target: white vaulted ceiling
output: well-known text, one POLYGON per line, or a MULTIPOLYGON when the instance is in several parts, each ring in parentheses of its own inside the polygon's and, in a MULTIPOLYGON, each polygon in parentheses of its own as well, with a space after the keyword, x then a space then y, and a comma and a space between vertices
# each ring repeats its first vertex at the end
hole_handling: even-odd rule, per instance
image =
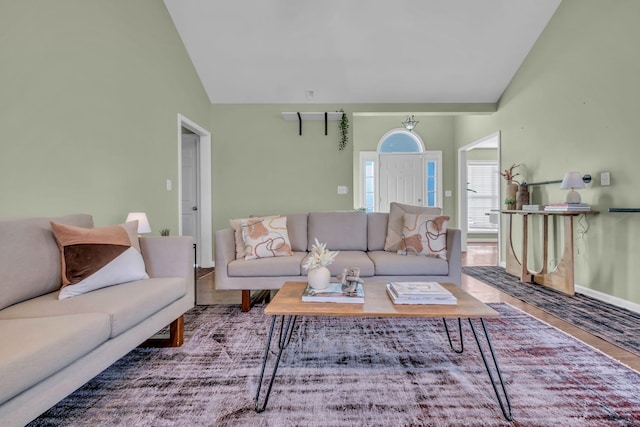
POLYGON ((560 0, 229 0, 163 0, 170 14, 212 103, 492 103, 498 100, 559 5, 560 0), (313 98, 308 97, 308 90, 313 90, 313 98))

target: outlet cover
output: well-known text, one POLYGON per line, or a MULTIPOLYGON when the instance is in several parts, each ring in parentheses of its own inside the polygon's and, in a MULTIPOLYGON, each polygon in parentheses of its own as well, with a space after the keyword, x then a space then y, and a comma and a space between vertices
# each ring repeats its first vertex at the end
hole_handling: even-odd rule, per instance
POLYGON ((348 186, 338 186, 337 189, 337 194, 341 195, 345 195, 348 194, 348 186))

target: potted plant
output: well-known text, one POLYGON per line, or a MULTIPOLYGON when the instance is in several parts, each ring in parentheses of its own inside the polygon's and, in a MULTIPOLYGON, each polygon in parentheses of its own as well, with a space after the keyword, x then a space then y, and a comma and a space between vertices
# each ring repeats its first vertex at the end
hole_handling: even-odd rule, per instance
POLYGON ((516 199, 514 198, 507 197, 504 201, 507 210, 515 210, 516 208, 516 199))
MULTIPOLYGON (((506 196, 507 200, 513 200, 514 208, 515 210, 516 197, 518 190, 519 186, 519 182, 513 179, 521 174, 517 173, 514 173, 514 169, 522 165, 520 164, 513 164, 502 172, 501 173, 502 177, 506 180, 506 196)), ((505 199, 505 204, 510 204, 506 201, 505 199)))
POLYGON ((343 113, 341 118, 338 124, 339 124, 340 133, 339 150, 343 150, 346 146, 348 142, 348 140, 349 118, 342 108, 341 110, 339 111, 343 113))

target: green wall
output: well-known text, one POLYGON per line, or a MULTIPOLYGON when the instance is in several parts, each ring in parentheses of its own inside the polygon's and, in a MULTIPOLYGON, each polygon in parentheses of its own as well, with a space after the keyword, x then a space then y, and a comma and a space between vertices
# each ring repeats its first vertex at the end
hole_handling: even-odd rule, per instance
POLYGON ((328 135, 324 135, 324 121, 303 121, 303 135, 299 136, 298 121, 283 120, 281 113, 298 111, 311 112, 337 111, 344 107, 339 105, 249 104, 214 104, 211 110, 212 156, 213 230, 228 227, 228 219, 256 215, 279 214, 326 210, 344 210, 353 209, 351 194, 352 188, 352 139, 343 151, 338 150, 339 133, 337 121, 328 121, 328 135), (337 185, 349 186, 349 195, 337 195, 337 185))
POLYGON ((177 117, 179 113, 208 128, 210 103, 163 3, 157 0, 61 1, 3 1, 0 16, 0 129, 2 133, 0 163, 0 215, 53 215, 80 212, 92 213, 97 225, 123 222, 128 211, 141 210, 147 212, 155 235, 162 228, 170 228, 175 235, 178 230, 178 168, 177 117), (166 179, 173 179, 174 191, 166 191, 166 179))
MULTIPOLYGON (((637 19, 640 15, 640 1, 564 0, 500 100, 497 113, 489 116, 461 117, 456 119, 456 145, 461 146, 500 130, 502 147, 502 170, 513 163, 524 163, 521 173, 528 182, 561 179, 565 172, 575 170, 593 175, 594 181, 581 191, 582 199, 601 212, 580 221, 576 229, 576 283, 594 290, 640 304, 640 287, 636 282, 636 268, 640 255, 640 214, 607 213, 609 207, 640 207, 640 193, 636 190, 640 181, 637 165, 640 154, 640 122, 637 117, 640 110, 640 51, 636 46, 640 36, 637 19), (599 186, 599 173, 610 170, 612 185, 608 187, 599 186)), ((532 203, 540 204, 563 201, 566 193, 557 184, 534 188, 532 203)))

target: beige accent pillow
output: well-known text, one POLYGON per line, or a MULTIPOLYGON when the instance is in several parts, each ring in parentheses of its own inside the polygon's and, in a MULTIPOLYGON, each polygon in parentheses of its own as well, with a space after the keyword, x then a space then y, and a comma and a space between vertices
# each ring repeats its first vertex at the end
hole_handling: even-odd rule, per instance
POLYGON ((445 260, 447 259, 446 236, 449 217, 423 214, 422 215, 404 214, 403 238, 397 253, 403 255, 422 255, 438 257, 445 260))
POLYGON ((292 256, 291 244, 289 238, 286 223, 287 218, 284 216, 270 216, 268 217, 259 217, 242 220, 242 233, 245 246, 245 260, 283 256, 292 256))
POLYGON ((438 207, 429 207, 415 206, 391 202, 390 207, 386 239, 384 247, 384 251, 396 252, 399 248, 402 238, 402 230, 404 222, 404 214, 408 213, 416 215, 424 214, 435 215, 442 215, 442 209, 438 207))
POLYGON ((236 259, 244 259, 245 255, 245 246, 242 233, 242 221, 246 221, 248 219, 231 219, 229 222, 231 227, 234 229, 235 244, 236 252, 236 259))

